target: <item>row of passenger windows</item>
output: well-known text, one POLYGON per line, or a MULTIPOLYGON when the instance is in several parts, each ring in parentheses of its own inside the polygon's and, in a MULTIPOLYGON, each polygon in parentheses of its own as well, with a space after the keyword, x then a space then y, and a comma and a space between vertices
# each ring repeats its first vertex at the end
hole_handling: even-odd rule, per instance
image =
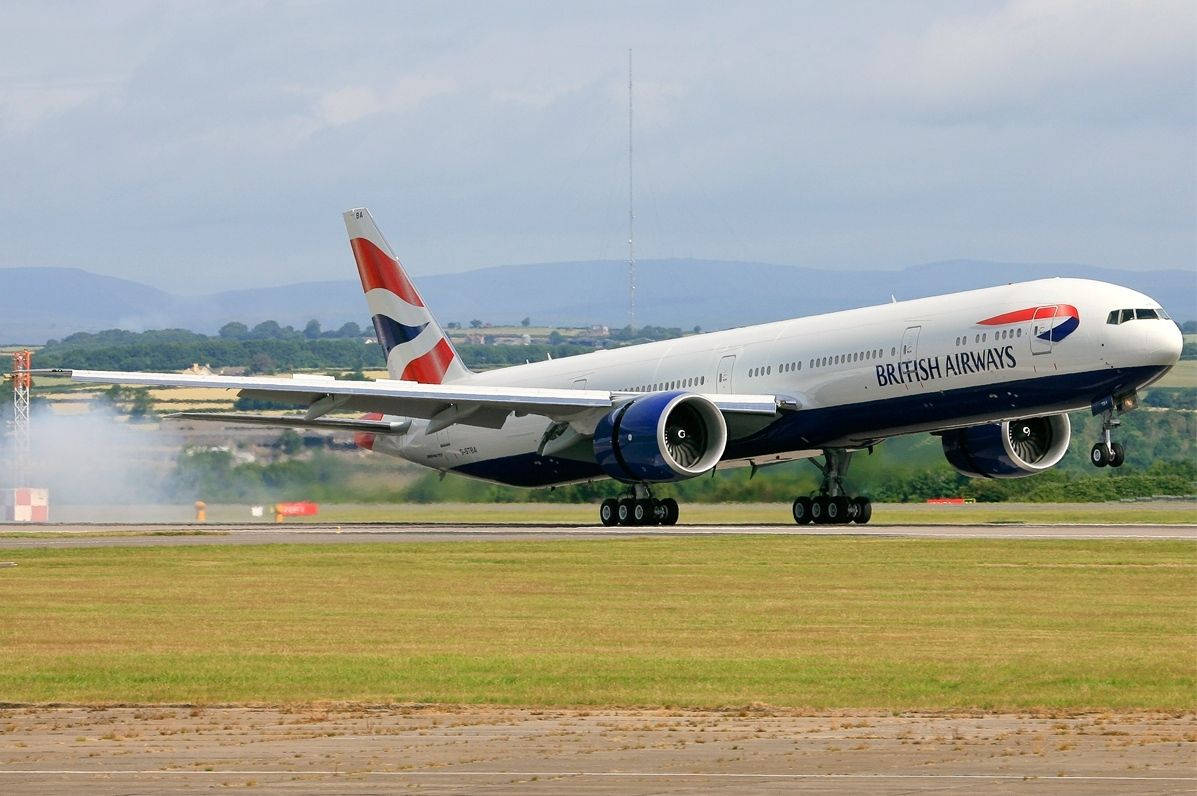
POLYGON ((1170 319, 1166 312, 1162 308, 1158 310, 1146 308, 1148 309, 1126 309, 1114 310, 1109 313, 1107 320, 1107 324, 1114 325, 1134 320, 1155 319, 1170 319))
MULTIPOLYGON (((808 362, 809 368, 832 366, 877 360, 885 355, 884 348, 851 353, 812 358, 808 362)), ((642 392, 652 392, 661 390, 678 389, 705 385, 705 376, 623 388, 625 391, 642 392)), ((1022 337, 1022 328, 1015 329, 999 330, 994 332, 994 341, 1022 337)), ((778 374, 801 371, 804 363, 798 361, 777 364, 778 374)), ((747 377, 756 378, 772 375, 773 365, 750 368, 747 377)), ((1156 317, 1156 310, 1122 310, 1123 313, 1152 313, 1138 317, 1156 317)), ((973 343, 978 344, 988 342, 988 332, 974 335, 973 343)), ((955 346, 969 345, 969 339, 966 335, 955 338, 955 346)), ((1109 323, 1120 323, 1115 318, 1119 311, 1111 312, 1109 323)), ((896 346, 890 350, 890 356, 896 356, 896 346)), ((1158 313, 1164 317, 1162 309, 1158 313)))
POLYGON ((697 376, 680 379, 654 383, 646 385, 624 387, 622 391, 629 392, 655 392, 664 390, 683 389, 705 385, 705 376, 697 376))
MULTIPOLYGON (((864 362, 878 359, 884 356, 884 349, 872 349, 870 350, 812 358, 808 360, 807 367, 812 368, 864 362)), ((779 374, 799 371, 803 370, 803 363, 799 361, 792 361, 778 364, 777 369, 779 374)), ((749 369, 748 376, 752 378, 771 375, 774 368, 771 364, 749 369)), ((896 354, 896 349, 891 349, 891 355, 896 354)))
MULTIPOLYGON (((995 330, 994 335, 994 340, 997 341, 1016 338, 1022 336, 1022 327, 1014 329, 995 330)), ((974 335, 973 344, 980 344, 988 341, 988 332, 974 335)), ((968 335, 964 335, 956 338, 955 344, 957 347, 969 345, 968 335)))

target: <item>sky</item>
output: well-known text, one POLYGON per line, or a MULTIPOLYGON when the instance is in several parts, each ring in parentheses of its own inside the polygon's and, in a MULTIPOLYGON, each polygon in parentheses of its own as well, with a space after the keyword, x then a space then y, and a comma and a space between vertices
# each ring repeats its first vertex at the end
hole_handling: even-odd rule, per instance
POLYGON ((628 250, 628 49, 633 57, 636 256, 748 260, 838 269, 891 268, 954 258, 1197 270, 1197 5, 1188 0, 956 2, 319 3, 8 2, 0 28, 0 266, 75 266, 184 293, 353 277, 340 211, 366 204, 412 274, 432 274, 511 263, 625 258, 628 250))

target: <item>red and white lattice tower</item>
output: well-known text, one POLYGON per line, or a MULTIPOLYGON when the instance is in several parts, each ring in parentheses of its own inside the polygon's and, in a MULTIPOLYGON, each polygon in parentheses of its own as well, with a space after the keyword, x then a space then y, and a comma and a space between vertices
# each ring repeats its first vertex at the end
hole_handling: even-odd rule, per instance
POLYGON ((30 373, 32 354, 29 350, 14 351, 12 374, 14 397, 11 430, 12 443, 10 451, 11 487, 28 487, 29 465, 31 450, 30 403, 30 390, 32 383, 32 377, 30 373))

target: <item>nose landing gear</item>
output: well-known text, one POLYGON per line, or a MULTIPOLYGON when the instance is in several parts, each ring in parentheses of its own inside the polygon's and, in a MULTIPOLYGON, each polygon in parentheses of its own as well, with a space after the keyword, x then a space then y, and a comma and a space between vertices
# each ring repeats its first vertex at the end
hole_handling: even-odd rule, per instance
POLYGON ((862 496, 851 497, 844 494, 843 479, 851 459, 852 453, 842 449, 826 449, 824 453, 824 463, 810 460, 824 474, 819 495, 815 497, 801 496, 795 499, 792 506, 793 518, 797 524, 865 524, 871 519, 872 507, 870 499, 862 496))
MULTIPOLYGON (((1090 462, 1097 467, 1121 467, 1125 459, 1125 452, 1123 447, 1120 443, 1111 441, 1111 432, 1120 425, 1120 420, 1114 416, 1114 406, 1110 406, 1102 411, 1102 439, 1093 445, 1090 454, 1090 462)), ((1127 411, 1135 405, 1133 397, 1123 399, 1117 403, 1120 411, 1127 411)))
POLYGON ((608 498, 601 502, 599 512, 601 523, 605 526, 614 526, 675 525, 679 518, 679 506, 674 498, 654 499, 647 485, 635 484, 629 496, 621 498, 608 498))

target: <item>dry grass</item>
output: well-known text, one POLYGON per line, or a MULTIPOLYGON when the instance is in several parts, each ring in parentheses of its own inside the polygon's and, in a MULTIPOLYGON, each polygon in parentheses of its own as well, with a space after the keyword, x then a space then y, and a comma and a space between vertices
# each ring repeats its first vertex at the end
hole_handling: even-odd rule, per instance
POLYGON ((1162 387, 1197 387, 1197 360, 1180 360, 1168 374, 1155 385, 1162 387))
POLYGON ((756 703, 807 708, 861 708, 886 710, 1189 709, 1197 696, 1192 654, 1197 633, 1197 547, 1185 542, 859 539, 766 536, 577 541, 16 550, 5 553, 20 565, 0 572, 0 695, 11 701, 179 702, 356 700, 571 705, 741 706, 756 703))

